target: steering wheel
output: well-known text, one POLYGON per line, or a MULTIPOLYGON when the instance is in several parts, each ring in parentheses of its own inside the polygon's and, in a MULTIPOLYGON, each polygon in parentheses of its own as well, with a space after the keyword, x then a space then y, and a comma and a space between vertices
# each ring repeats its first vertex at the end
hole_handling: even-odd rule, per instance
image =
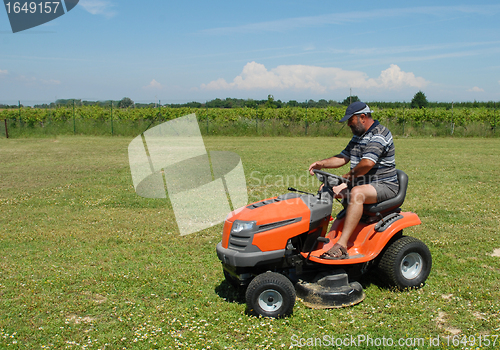
POLYGON ((334 187, 339 185, 342 183, 347 183, 350 181, 349 180, 337 175, 332 174, 321 170, 313 169, 313 171, 320 182, 325 183, 323 184, 327 187, 334 187))

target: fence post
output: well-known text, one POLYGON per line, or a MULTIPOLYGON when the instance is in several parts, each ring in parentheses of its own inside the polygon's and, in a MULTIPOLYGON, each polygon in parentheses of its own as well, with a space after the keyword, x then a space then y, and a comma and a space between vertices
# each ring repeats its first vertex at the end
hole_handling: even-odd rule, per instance
POLYGON ((308 121, 307 117, 308 107, 308 101, 305 102, 307 103, 306 106, 305 121, 305 135, 309 134, 308 133, 308 121))
POLYGON ((256 106, 256 113, 255 117, 256 119, 255 118, 256 122, 256 136, 258 136, 258 106, 256 106))
POLYGON ((451 125, 451 135, 455 134, 454 133, 454 104, 452 100, 452 110, 451 125))
POLYGON ((21 112, 21 107, 20 100, 18 100, 18 112, 20 127, 24 126, 22 125, 21 112))
POLYGON ((406 135, 405 134, 405 116, 406 118, 405 111, 406 111, 404 106, 403 111, 403 134, 402 136, 406 135))
POLYGON ((8 134, 7 119, 4 120, 5 126, 6 137, 7 139, 9 138, 8 134))
POLYGON ((161 109, 161 100, 158 100, 158 108, 159 112, 158 114, 160 119, 162 118, 161 109))
POLYGON ((76 128, 75 113, 75 102, 73 98, 73 122, 74 132, 74 136, 76 133, 76 128))
POLYGON ((495 136, 496 132, 497 116, 496 102, 494 102, 493 120, 493 128, 492 126, 493 132, 493 136, 495 136))
POLYGON ((113 101, 111 101, 111 130, 112 136, 114 135, 113 122, 113 101))

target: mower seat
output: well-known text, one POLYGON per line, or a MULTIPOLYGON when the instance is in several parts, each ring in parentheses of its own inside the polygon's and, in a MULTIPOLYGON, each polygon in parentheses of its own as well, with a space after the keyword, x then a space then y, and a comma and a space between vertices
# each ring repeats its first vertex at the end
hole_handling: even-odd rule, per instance
POLYGON ((396 169, 399 185, 399 190, 396 196, 392 198, 378 203, 372 204, 365 204, 363 214, 369 216, 378 216, 391 213, 398 210, 403 203, 405 198, 408 185, 408 178, 407 174, 400 170, 396 169))

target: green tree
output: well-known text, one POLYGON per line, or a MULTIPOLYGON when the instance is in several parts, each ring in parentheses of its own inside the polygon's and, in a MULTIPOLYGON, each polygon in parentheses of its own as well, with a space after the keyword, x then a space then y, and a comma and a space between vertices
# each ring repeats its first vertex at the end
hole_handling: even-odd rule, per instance
POLYGON ((324 99, 320 99, 317 103, 317 107, 320 108, 326 108, 328 106, 328 102, 324 99))
POLYGON ((422 91, 418 91, 414 96, 411 102, 411 108, 424 108, 428 106, 428 102, 427 99, 425 95, 422 91))
POLYGON ((221 108, 222 106, 222 100, 220 98, 216 98, 216 99, 210 101, 206 103, 206 106, 209 108, 221 108))
POLYGON ((350 96, 343 100, 342 105, 348 106, 349 105, 352 103, 359 101, 360 101, 359 97, 357 96, 350 96))
POLYGON ((252 99, 249 99, 245 101, 244 106, 250 108, 255 108, 257 107, 257 103, 252 99))
POLYGON ((277 107, 274 99, 273 95, 268 94, 268 99, 266 103, 265 102, 265 107, 268 108, 275 108, 277 107))
POLYGON ((118 106, 120 108, 124 108, 133 107, 134 105, 134 101, 133 101, 129 98, 128 97, 124 97, 123 99, 119 101, 118 106))

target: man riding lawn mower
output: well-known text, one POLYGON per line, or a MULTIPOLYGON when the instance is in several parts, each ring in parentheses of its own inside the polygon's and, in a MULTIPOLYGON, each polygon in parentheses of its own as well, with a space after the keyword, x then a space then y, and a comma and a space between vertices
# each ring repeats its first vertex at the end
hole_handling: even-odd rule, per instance
POLYGON ((291 315, 297 294, 307 306, 317 308, 345 307, 361 302, 366 297, 359 282, 349 282, 349 278, 377 267, 391 284, 399 288, 420 287, 428 277, 432 262, 431 255, 426 245, 415 238, 402 236, 402 229, 421 224, 417 214, 400 210, 406 194, 408 178, 404 172, 395 169, 394 146, 389 130, 372 119, 369 107, 361 102, 355 102, 348 107, 342 122, 347 121, 354 135, 348 145, 339 155, 313 163, 309 168, 310 174, 315 174, 323 185, 316 195, 289 188, 292 192, 252 204, 236 210, 228 215, 224 225, 222 241, 217 245, 217 254, 222 263, 225 279, 234 286, 246 286, 246 301, 250 314, 272 317, 279 317, 291 315), (351 170, 341 177, 319 170, 323 168, 337 168, 351 162, 351 170), (342 198, 343 210, 338 213, 328 232, 334 198, 342 198))

